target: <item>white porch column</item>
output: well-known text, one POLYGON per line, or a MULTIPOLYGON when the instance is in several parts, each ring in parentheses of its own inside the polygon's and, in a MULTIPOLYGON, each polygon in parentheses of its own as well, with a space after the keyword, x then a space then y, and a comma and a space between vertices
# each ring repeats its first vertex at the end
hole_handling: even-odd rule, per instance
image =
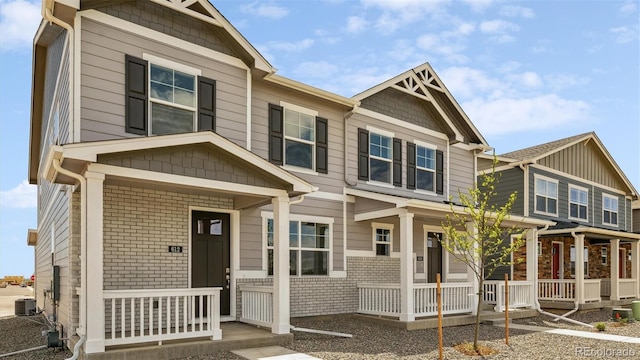
POLYGON ((636 298, 640 300, 640 245, 638 241, 634 241, 631 245, 632 260, 631 269, 632 272, 631 277, 635 279, 636 283, 636 298))
MULTIPOLYGON (((476 257, 476 262, 473 267, 475 268, 467 267, 467 282, 473 283, 473 292, 469 296, 470 305, 472 310, 472 314, 475 315, 477 314, 477 301, 479 300, 478 295, 480 290, 479 285, 478 279, 476 275, 476 271, 480 271, 477 256, 476 257)), ((473 222, 468 222, 466 230, 468 234, 472 234, 477 235, 477 230, 473 222)), ((477 249, 478 245, 475 241, 473 245, 473 253, 477 255, 477 249)))
POLYGON ((610 239, 610 246, 611 252, 610 259, 611 257, 610 266, 610 280, 611 285, 610 300, 619 300, 619 267, 620 263, 619 258, 619 239, 610 239))
POLYGON ((401 279, 401 308, 400 321, 415 321, 414 309, 413 262, 413 223, 414 213, 404 212, 399 215, 400 221, 400 265, 401 269, 400 273, 401 279))
POLYGON ((87 207, 86 211, 87 223, 87 239, 86 243, 87 283, 83 296, 86 301, 87 320, 85 352, 92 353, 105 352, 104 340, 105 330, 103 288, 103 228, 103 185, 105 174, 88 171, 85 174, 87 181, 87 189, 81 189, 87 192, 87 207))
POLYGON ((575 279, 576 283, 575 292, 576 301, 580 304, 585 304, 584 287, 584 255, 583 251, 584 247, 584 234, 574 235, 575 259, 575 279))
POLYGON ((286 334, 290 332, 290 308, 289 251, 289 198, 285 196, 281 196, 272 198, 274 218, 274 243, 273 276, 273 314, 272 333, 277 334, 286 334))
POLYGON ((526 281, 532 283, 533 297, 534 301, 531 302, 534 308, 535 301, 538 297, 538 290, 537 281, 538 279, 536 267, 538 261, 537 252, 537 242, 538 244, 537 230, 536 228, 532 228, 527 231, 526 236, 526 281))

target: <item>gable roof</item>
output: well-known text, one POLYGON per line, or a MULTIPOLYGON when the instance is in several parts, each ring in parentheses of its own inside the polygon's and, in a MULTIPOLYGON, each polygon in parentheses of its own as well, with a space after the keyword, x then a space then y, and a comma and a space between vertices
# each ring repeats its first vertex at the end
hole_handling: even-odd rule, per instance
POLYGON ((436 110, 443 119, 451 131, 454 140, 461 142, 465 140, 465 134, 468 138, 469 142, 482 144, 488 146, 487 142, 465 113, 428 62, 427 62, 396 76, 361 93, 354 95, 352 99, 359 101, 389 88, 401 91, 430 103, 436 110))
POLYGON ((629 191, 634 198, 638 198, 638 192, 605 147, 594 131, 580 134, 538 145, 506 153, 500 155, 500 159, 508 158, 515 160, 508 165, 512 167, 525 163, 534 163, 541 159, 575 145, 581 143, 587 144, 588 142, 592 141, 622 182, 628 187, 629 191))

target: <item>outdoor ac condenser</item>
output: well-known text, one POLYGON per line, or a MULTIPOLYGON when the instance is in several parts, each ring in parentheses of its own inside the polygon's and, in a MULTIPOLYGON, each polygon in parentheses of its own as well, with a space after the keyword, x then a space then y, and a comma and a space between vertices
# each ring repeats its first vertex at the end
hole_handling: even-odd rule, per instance
POLYGON ((27 316, 35 314, 36 308, 35 299, 31 298, 25 298, 21 299, 17 299, 15 302, 15 316, 27 316))

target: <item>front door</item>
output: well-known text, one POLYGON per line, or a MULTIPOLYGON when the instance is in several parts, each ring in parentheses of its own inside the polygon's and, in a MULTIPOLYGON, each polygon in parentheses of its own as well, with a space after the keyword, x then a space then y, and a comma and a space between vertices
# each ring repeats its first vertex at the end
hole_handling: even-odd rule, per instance
POLYGON ((426 244, 427 250, 427 283, 436 283, 436 274, 442 274, 442 249, 440 241, 442 240, 442 233, 436 232, 427 232, 426 244))
POLYGON ((560 243, 552 243, 552 279, 560 279, 560 243))
POLYGON ((191 257, 192 261, 191 268, 191 288, 212 287, 222 287, 220 303, 220 315, 230 315, 230 214, 200 211, 192 211, 192 236, 191 257))

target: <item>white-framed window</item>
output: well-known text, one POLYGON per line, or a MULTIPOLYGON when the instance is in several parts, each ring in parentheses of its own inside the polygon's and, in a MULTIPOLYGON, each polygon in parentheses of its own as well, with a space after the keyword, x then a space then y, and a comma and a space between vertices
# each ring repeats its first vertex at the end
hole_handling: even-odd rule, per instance
POLYGON ((393 148, 393 135, 384 133, 384 132, 373 130, 369 132, 369 163, 370 175, 369 179, 372 181, 391 184, 393 178, 392 174, 393 148))
MULTIPOLYGON (((289 262, 290 272, 290 276, 325 276, 329 275, 333 220, 332 218, 324 218, 299 215, 290 215, 289 230, 289 254, 290 258, 289 262)), ((274 228, 273 215, 269 213, 263 214, 264 223, 264 237, 266 238, 267 264, 267 275, 273 275, 273 262, 274 228)))
POLYGON ((557 204, 558 202, 558 181, 535 175, 535 212, 545 214, 557 216, 558 212, 557 204))
POLYGON ((416 142, 416 189, 432 192, 436 192, 436 146, 416 142))
POLYGON ((197 77, 201 74, 200 70, 147 54, 142 57, 149 62, 148 70, 149 88, 149 134, 158 135, 193 132, 196 131, 197 97, 197 77))
POLYGON ((603 246, 601 249, 601 264, 603 265, 607 265, 608 261, 608 252, 607 248, 603 246))
POLYGON ((393 248, 393 230, 394 226, 391 224, 376 223, 372 223, 373 235, 373 244, 376 256, 390 256, 393 248))
MULTIPOLYGON (((575 276, 576 258, 576 250, 574 245, 571 245, 570 252, 571 272, 571 276, 575 276)), ((584 276, 585 278, 589 277, 588 266, 588 262, 589 258, 588 253, 588 248, 584 246, 583 250, 584 268, 584 276)))
POLYGON ((587 221, 588 219, 588 189, 580 187, 573 185, 569 185, 569 218, 578 220, 587 221))
POLYGON ((537 254, 538 256, 542 256, 543 252, 542 243, 543 242, 539 241, 537 243, 537 254))
POLYGON ((282 102, 280 106, 283 106, 284 136, 285 147, 284 152, 284 165, 297 167, 314 170, 315 168, 316 122, 317 112, 290 104, 282 102))
POLYGON ((618 225, 618 198, 607 194, 603 194, 603 214, 602 220, 603 224, 614 225, 618 225))

